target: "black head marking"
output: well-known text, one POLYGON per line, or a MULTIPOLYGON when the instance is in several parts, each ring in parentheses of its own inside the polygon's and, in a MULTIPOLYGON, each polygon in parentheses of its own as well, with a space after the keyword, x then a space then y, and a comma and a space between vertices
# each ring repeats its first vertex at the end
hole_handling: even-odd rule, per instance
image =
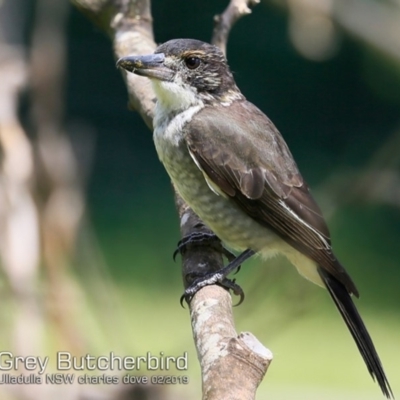
POLYGON ((156 49, 155 53, 164 53, 168 67, 179 73, 183 81, 196 88, 199 93, 206 93, 218 98, 225 95, 229 92, 233 92, 240 93, 235 83, 225 57, 221 50, 216 46, 194 39, 173 39, 161 45, 156 49))

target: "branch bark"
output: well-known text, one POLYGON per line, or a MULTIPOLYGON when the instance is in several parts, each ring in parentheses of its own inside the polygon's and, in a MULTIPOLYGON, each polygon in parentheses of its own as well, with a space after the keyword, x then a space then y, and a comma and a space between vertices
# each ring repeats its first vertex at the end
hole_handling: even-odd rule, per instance
MULTIPOLYGON (((190 311, 195 342, 201 366, 203 379, 203 398, 208 400, 225 398, 234 399, 253 399, 257 388, 266 372, 273 354, 261 345, 255 337, 249 333, 237 334, 234 327, 231 298, 228 292, 220 287, 213 285, 204 288, 195 295, 190 304, 190 311)), ((79 9, 109 34, 112 39, 116 58, 132 54, 151 54, 155 49, 149 0, 71 0, 79 9)), ((183 256, 183 280, 186 288, 191 282, 191 277, 217 270, 223 267, 221 242, 216 239, 202 245, 194 244, 187 247, 183 256)), ((149 80, 122 71, 127 86, 131 107, 141 114, 147 125, 151 130, 155 103, 155 97, 149 80)), ((232 0, 223 14, 217 17, 212 42, 226 51, 226 44, 231 27, 240 17, 250 12, 249 5, 255 5, 259 0, 232 0)), ((179 215, 182 236, 200 232, 212 233, 176 193, 176 203, 179 215)))
MULTIPOLYGON (((140 55, 153 53, 156 47, 153 34, 151 13, 149 0, 71 0, 72 3, 90 19, 109 35, 113 42, 114 52, 116 59, 129 54, 135 54, 140 55)), ((138 112, 141 116, 151 131, 155 103, 156 100, 149 80, 140 77, 133 74, 128 74, 124 71, 123 76, 127 86, 130 107, 138 112)))
MULTIPOLYGON (((203 288, 195 294, 190 304, 190 313, 194 338, 202 373, 202 386, 203 400, 232 399, 254 399, 257 388, 261 382, 272 360, 272 353, 261 344, 252 334, 248 332, 237 334, 235 330, 232 309, 232 300, 228 291, 216 285, 212 285, 203 288)), ((201 246, 197 244, 188 246, 182 256, 183 266, 182 270, 185 287, 191 283, 191 276, 197 276, 221 269, 223 265, 222 254, 222 243, 216 239, 201 246)), ((184 237, 195 232, 212 233, 190 209, 178 195, 176 201, 180 220, 181 236, 184 237)))
POLYGON ((220 48, 226 56, 226 51, 227 43, 230 31, 234 24, 242 17, 251 13, 251 9, 250 7, 254 6, 260 2, 260 0, 231 0, 228 6, 223 13, 214 17, 214 28, 213 35, 211 43, 220 48))

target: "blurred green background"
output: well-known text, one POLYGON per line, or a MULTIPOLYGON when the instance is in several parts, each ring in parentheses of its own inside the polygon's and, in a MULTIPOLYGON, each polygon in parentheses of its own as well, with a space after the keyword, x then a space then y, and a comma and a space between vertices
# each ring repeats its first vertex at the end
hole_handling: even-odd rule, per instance
MULTIPOLYGON (((1 183, 0 202, 2 287, 0 347, 16 354, 52 355, 61 350, 79 355, 94 354, 144 355, 147 351, 178 356, 188 350, 190 385, 167 387, 161 398, 200 398, 201 384, 188 313, 178 305, 182 289, 180 262, 172 262, 172 254, 180 235, 170 182, 156 156, 151 134, 139 116, 128 110, 126 88, 116 67, 110 40, 83 15, 66 2, 6 0, 0 6, 2 36, 0 80, 10 82, 3 73, 15 53, 8 51, 14 46, 28 65, 15 104, 14 122, 25 132, 27 146, 31 146, 32 168, 21 187, 15 192, 7 162, 11 158, 6 133, 0 136, 1 183), (31 214, 17 213, 19 224, 13 222, 15 193, 22 192, 30 199, 31 214), (23 224, 36 214, 36 234, 29 236, 30 228, 23 224), (32 263, 17 261, 23 252, 32 263)), ((312 2, 264 1, 233 28, 228 45, 228 60, 240 90, 272 119, 286 140, 304 176, 328 219, 335 251, 355 281, 362 296, 356 302, 377 347, 394 392, 400 395, 400 289, 400 49, 393 44, 392 36, 400 33, 400 3, 386 1, 321 2, 323 11, 312 2), (376 12, 368 25, 368 13, 376 12)), ((352 340, 327 293, 303 280, 285 260, 275 259, 264 265, 259 259, 246 264, 236 278, 247 294, 245 303, 235 310, 237 331, 252 331, 274 354, 274 360, 258 392, 258 399, 381 399, 379 388, 372 382, 352 340)), ((213 17, 226 7, 227 1, 152 0, 155 40, 160 43, 173 38, 188 37, 210 41, 213 17)), ((1 398, 85 398, 87 388, 51 387, 30 388, 0 387, 1 398)), ((24 165, 24 153, 16 151, 15 165, 24 165)), ((11 126, 6 111, 3 115, 3 133, 11 126)), ((5 107, 8 92, 3 90, 1 107, 5 107)))

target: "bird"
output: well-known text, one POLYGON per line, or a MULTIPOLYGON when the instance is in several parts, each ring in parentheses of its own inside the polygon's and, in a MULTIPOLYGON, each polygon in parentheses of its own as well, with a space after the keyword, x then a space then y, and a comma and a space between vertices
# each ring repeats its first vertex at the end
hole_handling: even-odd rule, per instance
POLYGON ((151 80, 157 100, 153 120, 153 138, 158 155, 179 194, 208 227, 229 247, 242 253, 221 270, 198 279, 186 289, 184 297, 189 300, 201 287, 215 283, 226 284, 226 277, 243 262, 257 253, 266 259, 282 253, 305 278, 327 290, 344 320, 373 379, 377 381, 385 397, 395 398, 372 340, 351 296, 359 297, 359 293, 353 281, 333 252, 329 230, 319 207, 312 196, 284 139, 271 120, 258 108, 246 99, 237 86, 224 54, 217 46, 194 39, 174 39, 159 45, 152 55, 131 55, 118 59, 117 67, 151 80))

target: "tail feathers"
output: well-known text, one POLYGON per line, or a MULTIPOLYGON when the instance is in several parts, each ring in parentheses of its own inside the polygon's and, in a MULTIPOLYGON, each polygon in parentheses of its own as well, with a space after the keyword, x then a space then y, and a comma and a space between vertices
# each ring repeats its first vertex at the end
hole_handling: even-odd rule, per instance
POLYGON ((370 336, 347 290, 342 283, 338 281, 335 277, 321 267, 318 267, 318 272, 344 320, 354 339, 368 369, 374 381, 377 381, 384 395, 389 399, 394 399, 393 393, 387 379, 380 360, 370 336))

